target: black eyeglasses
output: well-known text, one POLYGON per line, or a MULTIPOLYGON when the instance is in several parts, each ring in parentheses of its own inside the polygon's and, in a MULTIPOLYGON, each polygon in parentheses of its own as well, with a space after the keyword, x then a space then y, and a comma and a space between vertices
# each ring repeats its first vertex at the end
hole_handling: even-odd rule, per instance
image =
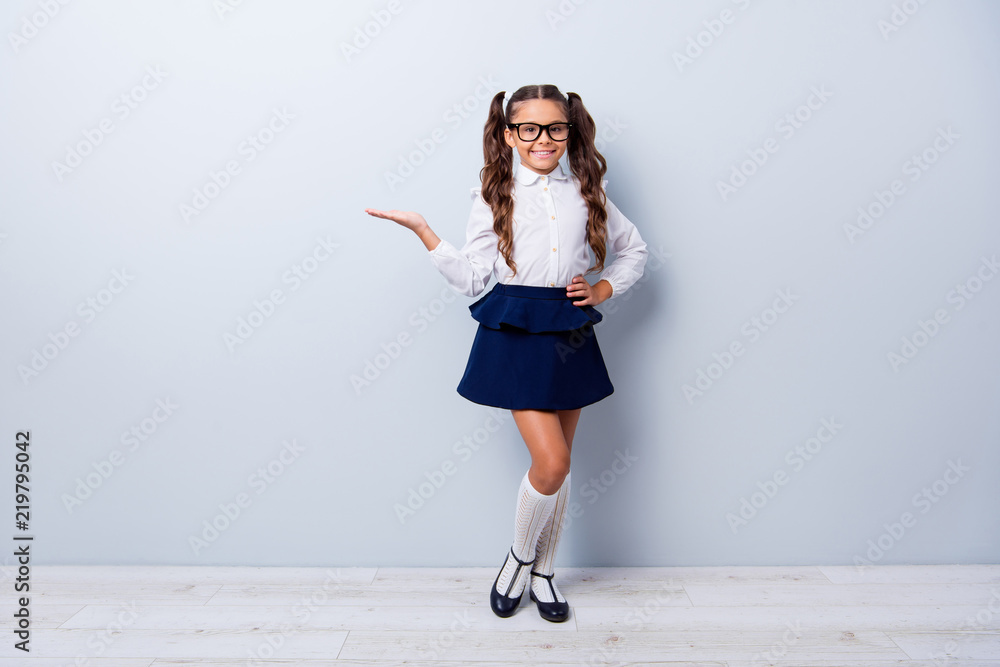
POLYGON ((572 123, 560 122, 545 125, 541 125, 536 123, 526 123, 508 124, 507 128, 516 130, 519 140, 528 142, 534 141, 540 137, 542 131, 546 131, 551 140, 558 142, 567 141, 569 134, 569 130, 572 126, 572 123))

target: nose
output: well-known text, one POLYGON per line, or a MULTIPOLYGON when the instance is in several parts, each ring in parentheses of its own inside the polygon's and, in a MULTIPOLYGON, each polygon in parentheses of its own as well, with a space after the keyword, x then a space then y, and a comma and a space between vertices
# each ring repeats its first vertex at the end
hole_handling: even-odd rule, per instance
POLYGON ((538 137, 535 141, 535 143, 539 143, 547 140, 546 142, 554 142, 549 133, 549 131, 547 128, 542 130, 538 137), (543 141, 543 137, 545 138, 543 141))

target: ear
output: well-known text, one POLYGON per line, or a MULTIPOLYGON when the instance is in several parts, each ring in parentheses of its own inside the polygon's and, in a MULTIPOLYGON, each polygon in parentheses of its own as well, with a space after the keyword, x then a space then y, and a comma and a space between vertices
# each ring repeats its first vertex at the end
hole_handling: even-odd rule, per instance
POLYGON ((505 128, 504 133, 504 139, 508 146, 516 149, 517 145, 512 132, 509 128, 505 128))

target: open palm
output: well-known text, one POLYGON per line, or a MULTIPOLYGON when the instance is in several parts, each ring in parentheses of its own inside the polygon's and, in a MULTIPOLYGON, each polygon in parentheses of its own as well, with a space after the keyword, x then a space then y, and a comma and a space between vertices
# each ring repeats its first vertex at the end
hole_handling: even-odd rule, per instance
POLYGON ((366 208, 365 212, 373 216, 391 220, 413 231, 417 231, 428 224, 420 213, 409 211, 390 210, 386 211, 377 209, 366 208))

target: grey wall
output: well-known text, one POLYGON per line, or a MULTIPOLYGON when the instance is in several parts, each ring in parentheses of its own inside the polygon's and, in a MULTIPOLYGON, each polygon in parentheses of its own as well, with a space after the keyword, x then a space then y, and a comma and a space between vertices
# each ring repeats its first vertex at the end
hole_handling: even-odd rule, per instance
POLYGON ((580 94, 599 125, 611 196, 654 250, 642 282, 601 308, 607 317, 597 331, 617 391, 584 411, 574 448, 572 516, 557 565, 712 565, 997 562, 1000 494, 1000 277, 996 190, 1000 105, 1000 10, 993 2, 527 2, 245 2, 220 13, 221 2, 105 2, 5 2, 0 19, 8 38, 0 56, 0 265, 3 323, 0 327, 4 511, 13 514, 15 433, 30 429, 30 499, 36 563, 324 565, 498 565, 512 537, 515 489, 531 460, 508 413, 472 404, 455 393, 475 330, 466 298, 450 291, 411 232, 363 213, 365 207, 419 210, 441 236, 461 246, 479 168, 486 101, 496 90, 550 82, 580 94), (367 28, 374 35, 352 53, 343 48, 367 28))

